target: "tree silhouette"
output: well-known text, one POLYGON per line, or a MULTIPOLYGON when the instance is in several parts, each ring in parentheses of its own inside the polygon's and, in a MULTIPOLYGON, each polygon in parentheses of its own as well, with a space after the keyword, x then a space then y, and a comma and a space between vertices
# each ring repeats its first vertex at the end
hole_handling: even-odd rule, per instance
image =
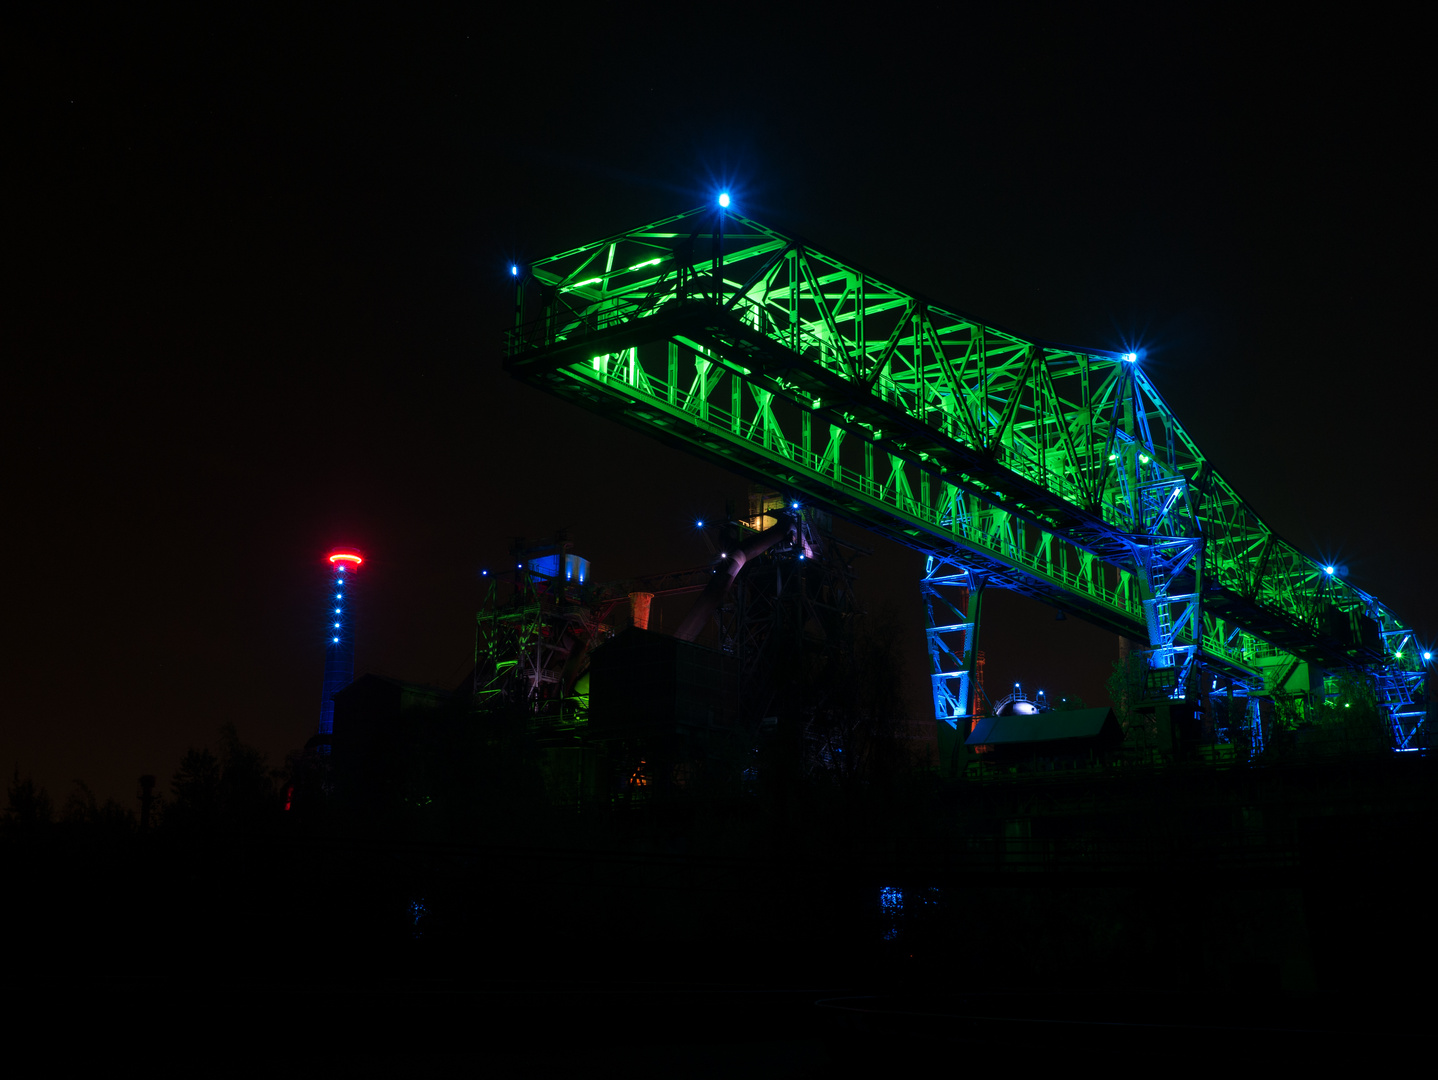
POLYGON ((103 804, 99 804, 92 790, 82 781, 76 780, 72 791, 67 798, 62 813, 62 820, 67 827, 99 835, 118 838, 134 830, 136 826, 136 814, 112 798, 107 799, 103 804))
POLYGON ((52 802, 48 793, 43 787, 35 784, 32 778, 21 779, 17 767, 7 793, 7 804, 3 820, 6 836, 14 838, 32 838, 52 824, 54 815, 52 802))
POLYGON ((1113 663, 1111 673, 1106 682, 1112 708, 1124 734, 1126 746, 1148 750, 1157 745, 1157 728, 1154 715, 1140 711, 1138 707, 1143 697, 1146 671, 1146 663, 1141 653, 1132 653, 1113 663))
POLYGON ((203 831, 215 829, 250 831, 272 825, 280 811, 281 799, 276 785, 277 775, 268 768, 263 752, 240 741, 234 724, 226 723, 219 730, 219 754, 207 748, 192 748, 188 750, 171 782, 172 801, 166 807, 164 821, 167 827, 184 831, 203 831))

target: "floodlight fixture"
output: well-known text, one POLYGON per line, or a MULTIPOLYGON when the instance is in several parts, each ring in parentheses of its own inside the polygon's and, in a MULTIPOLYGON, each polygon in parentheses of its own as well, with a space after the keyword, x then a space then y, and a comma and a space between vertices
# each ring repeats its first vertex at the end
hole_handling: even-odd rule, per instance
POLYGON ((731 201, 730 194, 726 191, 720 193, 718 197, 718 203, 721 208, 729 208, 731 201))

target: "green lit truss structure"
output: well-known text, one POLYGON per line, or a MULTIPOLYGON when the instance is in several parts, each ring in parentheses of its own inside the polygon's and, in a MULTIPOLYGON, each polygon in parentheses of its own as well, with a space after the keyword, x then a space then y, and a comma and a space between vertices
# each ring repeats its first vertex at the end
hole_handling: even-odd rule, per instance
POLYGON ((1255 704, 1263 696, 1297 697, 1316 705, 1331 675, 1359 668, 1373 678, 1398 748, 1412 747, 1423 716, 1423 663, 1410 629, 1384 605, 1278 537, 1212 466, 1130 354, 1075 348, 1025 338, 931 303, 816 248, 727 210, 709 206, 516 267, 517 318, 507 340, 507 368, 513 375, 584 407, 850 519, 928 556, 923 582, 936 716, 963 731, 971 714, 980 607, 985 585, 1009 588, 1138 641, 1147 641, 1148 698, 1180 698, 1193 692, 1200 674, 1255 704))

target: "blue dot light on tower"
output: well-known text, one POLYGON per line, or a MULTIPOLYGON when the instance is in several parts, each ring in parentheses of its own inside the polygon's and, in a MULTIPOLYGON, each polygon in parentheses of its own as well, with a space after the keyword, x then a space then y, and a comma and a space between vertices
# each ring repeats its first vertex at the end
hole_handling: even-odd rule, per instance
POLYGON ((326 557, 328 566, 324 625, 325 653, 325 668, 317 748, 322 755, 331 751, 330 741, 333 729, 334 693, 348 685, 354 679, 354 623, 353 619, 354 581, 358 569, 364 561, 359 552, 351 548, 337 548, 326 557))

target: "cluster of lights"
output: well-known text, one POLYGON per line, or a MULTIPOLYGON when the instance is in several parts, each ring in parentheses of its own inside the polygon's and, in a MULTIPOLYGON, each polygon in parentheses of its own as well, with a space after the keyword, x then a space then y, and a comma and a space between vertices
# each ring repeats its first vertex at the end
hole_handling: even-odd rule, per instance
MULTIPOLYGON (((329 561, 335 567, 336 575, 335 584, 337 591, 335 597, 336 601, 342 604, 346 567, 358 568, 364 560, 360 555, 350 552, 337 552, 328 557, 329 561)), ((341 628, 341 622, 337 619, 333 624, 333 629, 337 631, 341 628)), ((342 607, 338 606, 333 610, 336 616, 342 616, 342 607)), ((339 644, 340 638, 337 634, 332 637, 332 643, 339 644)))
MULTIPOLYGON (((336 588, 342 590, 345 582, 344 573, 344 566, 341 564, 337 566, 337 573, 336 588)), ((336 593, 336 600, 342 602, 343 596, 343 592, 341 591, 336 593)), ((338 643, 340 639, 338 635, 332 638, 333 643, 338 643)), ((338 630, 341 622, 337 621, 334 624, 334 629, 338 630)), ((341 607, 336 607, 335 614, 338 615, 341 613, 341 607)), ((331 561, 335 562, 335 557, 331 557, 331 561)))

